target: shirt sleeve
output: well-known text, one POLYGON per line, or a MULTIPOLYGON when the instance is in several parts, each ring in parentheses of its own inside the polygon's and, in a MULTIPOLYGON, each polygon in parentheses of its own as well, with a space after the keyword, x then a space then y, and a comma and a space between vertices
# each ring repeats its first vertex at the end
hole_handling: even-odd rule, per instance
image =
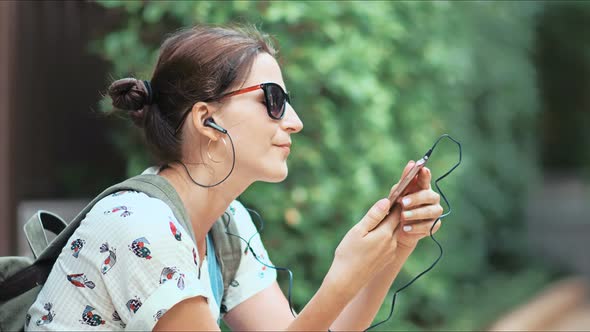
POLYGON ((239 201, 235 200, 230 205, 230 210, 234 217, 239 234, 243 239, 248 240, 252 237, 250 244, 258 259, 256 259, 250 250, 246 250, 247 244, 245 241, 241 241, 241 253, 242 255, 235 279, 230 285, 226 293, 225 300, 222 304, 229 311, 239 304, 266 288, 275 282, 277 274, 275 269, 271 268, 272 264, 266 251, 256 228, 248 211, 239 201))
POLYGON ((162 201, 137 192, 126 192, 118 200, 111 197, 102 200, 88 215, 94 214, 92 222, 100 223, 100 229, 95 236, 101 238, 96 265, 104 282, 116 311, 128 330, 152 330, 160 317, 171 307, 185 299, 197 296, 203 296, 207 299, 211 298, 210 290, 199 277, 199 255, 191 237, 175 218, 170 208, 162 201))

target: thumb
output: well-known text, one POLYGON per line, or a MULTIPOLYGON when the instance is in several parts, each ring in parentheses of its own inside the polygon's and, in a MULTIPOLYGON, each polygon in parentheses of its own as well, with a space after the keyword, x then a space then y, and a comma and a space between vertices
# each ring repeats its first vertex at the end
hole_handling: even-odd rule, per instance
POLYGON ((375 203, 369 210, 365 216, 361 220, 358 224, 362 227, 363 230, 367 233, 371 231, 379 225, 379 224, 384 218, 388 213, 389 208, 390 204, 388 198, 383 198, 375 203))

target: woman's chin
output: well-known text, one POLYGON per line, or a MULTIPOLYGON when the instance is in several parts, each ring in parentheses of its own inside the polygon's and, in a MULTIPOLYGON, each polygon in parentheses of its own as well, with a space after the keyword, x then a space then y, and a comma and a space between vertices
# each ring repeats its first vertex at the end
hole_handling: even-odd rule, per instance
POLYGON ((266 172, 266 176, 260 181, 271 183, 278 183, 284 181, 287 177, 288 173, 288 169, 286 163, 285 163, 280 167, 278 167, 273 169, 266 172))

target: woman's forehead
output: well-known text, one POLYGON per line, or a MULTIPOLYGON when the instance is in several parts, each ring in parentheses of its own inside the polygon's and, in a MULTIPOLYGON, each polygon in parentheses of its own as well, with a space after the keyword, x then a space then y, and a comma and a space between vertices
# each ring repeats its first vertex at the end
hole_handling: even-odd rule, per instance
POLYGON ((270 55, 266 53, 260 53, 255 59, 249 74, 243 86, 250 86, 262 83, 271 82, 279 84, 282 88, 286 90, 281 71, 277 61, 270 55))

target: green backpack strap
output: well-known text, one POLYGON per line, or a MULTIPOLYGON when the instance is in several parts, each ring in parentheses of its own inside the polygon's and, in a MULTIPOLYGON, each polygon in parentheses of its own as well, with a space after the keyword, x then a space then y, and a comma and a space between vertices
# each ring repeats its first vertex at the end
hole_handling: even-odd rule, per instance
MULTIPOLYGON (((221 267, 224 287, 223 297, 221 302, 224 303, 226 298, 227 292, 231 283, 235 280, 235 276, 239 267, 240 261, 242 256, 240 242, 237 226, 232 213, 226 212, 224 217, 222 216, 213 226, 210 232, 214 246, 217 259, 221 267)), ((223 304, 221 310, 223 314, 227 311, 223 304)))
POLYGON ((50 231, 56 235, 60 234, 67 226, 67 223, 57 215, 45 210, 39 210, 26 222, 23 228, 27 241, 35 258, 36 258, 46 249, 49 244, 45 230, 50 231))
POLYGON ((187 219, 187 214, 177 193, 167 180, 157 175, 146 174, 144 175, 139 175, 112 186, 105 190, 91 201, 53 241, 49 245, 38 257, 36 261, 50 261, 54 262, 64 246, 66 245, 67 241, 79 226, 82 221, 98 201, 109 195, 119 191, 126 190, 140 191, 145 193, 149 196, 160 199, 166 203, 171 209, 174 215, 183 225, 194 241, 194 235, 191 224, 185 222, 187 219))

